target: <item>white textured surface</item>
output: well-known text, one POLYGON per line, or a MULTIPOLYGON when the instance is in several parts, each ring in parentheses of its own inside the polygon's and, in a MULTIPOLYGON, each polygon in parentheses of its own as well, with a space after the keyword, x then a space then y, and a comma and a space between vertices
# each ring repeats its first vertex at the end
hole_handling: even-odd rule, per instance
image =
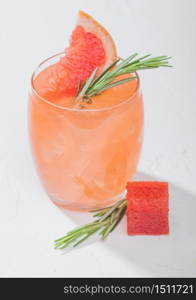
POLYGON ((164 0, 116 0, 82 1, 76 0, 66 1, 62 0, 50 1, 12 1, 8 0, 1 3, 0 18, 0 38, 1 42, 0 53, 1 96, 0 127, 1 142, 0 147, 0 235, 1 239, 0 254, 0 276, 36 276, 89 277, 100 276, 109 277, 126 276, 130 277, 141 276, 196 276, 196 116, 196 61, 195 57, 196 49, 196 1, 192 0, 164 0), (153 178, 170 181, 171 207, 170 220, 171 234, 167 237, 127 237, 125 231, 125 223, 121 224, 105 243, 96 242, 63 255, 53 250, 52 241, 76 225, 90 220, 86 214, 70 213, 63 213, 49 201, 41 187, 35 172, 28 143, 27 124, 27 92, 30 74, 37 64, 43 59, 62 50, 73 27, 78 9, 83 9, 90 13, 106 26, 115 39, 121 56, 126 57, 129 53, 137 51, 142 54, 149 52, 154 55, 167 54, 172 56, 174 68, 170 69, 146 71, 141 74, 145 106, 145 137, 141 160, 138 169, 138 176, 143 179, 153 178))

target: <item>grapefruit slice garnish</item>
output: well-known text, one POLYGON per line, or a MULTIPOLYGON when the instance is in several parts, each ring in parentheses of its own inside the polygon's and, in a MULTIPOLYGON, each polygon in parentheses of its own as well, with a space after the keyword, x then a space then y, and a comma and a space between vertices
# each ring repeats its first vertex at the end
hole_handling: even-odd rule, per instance
POLYGON ((112 38, 105 28, 85 12, 79 11, 77 24, 71 35, 69 47, 65 51, 65 56, 60 59, 60 61, 50 68, 48 79, 45 83, 45 93, 50 99, 53 94, 62 94, 70 96, 75 96, 79 82, 84 83, 90 75, 94 69, 98 67, 100 72, 116 60, 116 48, 112 38))

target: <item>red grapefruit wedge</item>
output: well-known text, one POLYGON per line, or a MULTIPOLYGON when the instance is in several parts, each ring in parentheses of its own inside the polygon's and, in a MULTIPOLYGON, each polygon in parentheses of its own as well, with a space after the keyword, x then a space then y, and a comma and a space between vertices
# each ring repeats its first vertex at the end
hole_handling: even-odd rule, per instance
POLYGON ((75 96, 79 81, 84 83, 96 67, 102 70, 115 61, 117 56, 116 52, 116 48, 111 36, 110 35, 103 26, 96 21, 89 15, 83 11, 79 11, 78 16, 77 24, 71 35, 69 47, 65 51, 65 56, 61 58, 59 62, 52 66, 48 80, 44 80, 49 83, 45 94, 51 98, 53 94, 62 94, 70 96, 75 96))

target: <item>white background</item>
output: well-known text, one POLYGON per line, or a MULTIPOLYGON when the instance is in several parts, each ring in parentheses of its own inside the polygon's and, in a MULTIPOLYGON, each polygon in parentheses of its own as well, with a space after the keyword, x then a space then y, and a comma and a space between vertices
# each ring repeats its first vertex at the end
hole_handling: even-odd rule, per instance
POLYGON ((13 1, 1 1, 0 16, 0 93, 1 97, 0 122, 0 268, 0 276, 24 276, 97 277, 184 276, 196 276, 196 1, 192 0, 108 0, 103 1, 81 0, 13 1), (142 54, 151 53, 155 55, 172 55, 173 69, 167 69, 146 71, 141 74, 145 108, 145 136, 142 154, 138 169, 139 179, 152 179, 170 181, 170 224, 171 232, 169 236, 151 237, 145 236, 127 237, 125 219, 115 232, 104 242, 96 241, 63 255, 59 252, 54 250, 52 241, 77 225, 91 220, 89 215, 69 212, 64 213, 52 204, 42 189, 33 165, 28 141, 27 120, 27 94, 30 74, 41 60, 64 49, 74 24, 78 9, 82 9, 93 15, 109 30, 117 44, 120 56, 125 57, 136 51, 142 54))

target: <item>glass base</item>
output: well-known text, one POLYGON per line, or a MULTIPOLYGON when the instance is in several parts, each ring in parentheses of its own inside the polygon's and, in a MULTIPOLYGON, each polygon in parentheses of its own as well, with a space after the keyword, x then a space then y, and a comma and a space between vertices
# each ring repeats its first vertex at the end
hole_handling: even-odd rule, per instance
POLYGON ((101 200, 100 204, 93 206, 90 207, 83 205, 68 201, 60 199, 58 199, 53 196, 49 194, 48 194, 52 202, 57 206, 63 209, 68 210, 75 211, 86 212, 100 209, 108 207, 112 205, 118 201, 124 198, 126 194, 126 190, 123 191, 123 192, 116 196, 112 198, 105 201, 105 205, 103 200, 102 202, 101 200))

